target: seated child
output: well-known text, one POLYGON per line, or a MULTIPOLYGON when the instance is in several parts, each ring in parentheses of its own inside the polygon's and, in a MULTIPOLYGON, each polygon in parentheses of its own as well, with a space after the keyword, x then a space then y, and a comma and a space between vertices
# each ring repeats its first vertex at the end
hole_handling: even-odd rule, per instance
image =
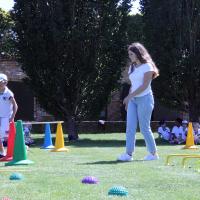
POLYGON ((184 132, 183 134, 182 120, 181 118, 177 118, 175 121, 175 126, 173 126, 172 131, 172 135, 171 140, 174 142, 171 142, 176 144, 178 144, 176 143, 180 144, 184 142, 183 137, 184 132))
POLYGON ((194 122, 193 124, 193 128, 194 140, 195 144, 199 144, 200 142, 200 126, 198 122, 194 122))
POLYGON ((182 138, 184 142, 186 141, 188 129, 188 121, 187 120, 183 120, 182 123, 182 130, 183 128, 182 133, 182 138))
POLYGON ((23 127, 24 133, 24 137, 25 143, 26 145, 30 145, 33 144, 34 141, 33 140, 31 137, 31 125, 29 124, 25 124, 23 127))
POLYGON ((161 120, 159 123, 158 133, 161 139, 162 138, 165 140, 169 141, 170 137, 170 129, 167 127, 166 126, 165 120, 161 120))

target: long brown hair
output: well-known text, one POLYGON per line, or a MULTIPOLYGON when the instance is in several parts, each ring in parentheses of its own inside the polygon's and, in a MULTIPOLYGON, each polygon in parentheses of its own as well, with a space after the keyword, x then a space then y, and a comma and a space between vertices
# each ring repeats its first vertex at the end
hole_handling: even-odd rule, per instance
POLYGON ((159 77, 159 71, 151 57, 147 50, 141 43, 135 42, 128 46, 128 50, 131 51, 136 54, 137 57, 140 62, 144 64, 145 63, 151 63, 154 69, 153 79, 157 77, 158 75, 159 77))

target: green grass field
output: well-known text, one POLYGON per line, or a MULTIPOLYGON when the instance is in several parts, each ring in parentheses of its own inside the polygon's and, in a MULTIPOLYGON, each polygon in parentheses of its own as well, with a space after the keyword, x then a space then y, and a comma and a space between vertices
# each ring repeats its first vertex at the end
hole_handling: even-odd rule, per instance
POLYGON ((55 153, 38 148, 43 144, 43 135, 34 135, 36 144, 29 149, 28 158, 36 163, 35 164, 26 166, 15 166, 5 167, 4 163, 0 163, 0 199, 6 196, 13 200, 94 200, 117 199, 144 200, 200 200, 200 175, 197 169, 198 165, 197 160, 187 162, 190 167, 182 168, 180 158, 173 159, 174 166, 165 166, 166 155, 174 153, 193 153, 198 154, 200 150, 182 150, 180 145, 170 145, 157 141, 160 160, 156 161, 144 161, 141 159, 147 154, 145 145, 140 133, 137 134, 137 138, 136 151, 133 162, 125 163, 116 162, 116 158, 120 153, 124 152, 125 138, 125 134, 81 134, 78 142, 71 143, 65 142, 66 147, 71 151, 55 153), (126 187, 129 193, 127 197, 113 197, 107 195, 108 191, 112 186, 122 186, 126 187), (89 175, 94 176, 98 178, 100 182, 96 185, 86 185, 81 183, 81 179, 89 175), (10 181, 9 176, 14 172, 18 172, 24 175, 24 180, 18 181, 10 181))

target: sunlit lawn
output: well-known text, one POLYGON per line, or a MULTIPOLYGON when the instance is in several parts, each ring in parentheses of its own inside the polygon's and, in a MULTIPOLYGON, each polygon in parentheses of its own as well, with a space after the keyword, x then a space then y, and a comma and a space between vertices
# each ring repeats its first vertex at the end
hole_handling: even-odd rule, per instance
POLYGON ((45 150, 39 148, 43 141, 43 135, 34 135, 36 144, 30 148, 28 155, 28 159, 34 161, 35 165, 5 167, 4 163, 0 163, 0 199, 6 196, 13 200, 93 200, 116 199, 147 200, 200 200, 200 175, 197 169, 198 165, 196 160, 187 162, 191 167, 182 168, 180 158, 173 159, 174 166, 165 166, 166 155, 174 153, 199 153, 199 150, 181 150, 182 145, 172 146, 157 140, 160 160, 156 161, 141 161, 147 152, 144 142, 139 132, 136 137, 138 137, 136 151, 133 162, 125 163, 116 162, 116 157, 124 151, 125 140, 125 136, 122 132, 121 134, 81 134, 79 142, 71 143, 65 142, 66 147, 71 151, 65 152, 55 153, 45 150), (112 197, 107 195, 108 191, 112 186, 122 186, 126 187, 129 193, 127 197, 112 197), (99 178, 99 184, 95 185, 86 185, 81 183, 81 179, 89 175, 99 178), (24 175, 24 180, 18 181, 10 181, 9 176, 14 172, 18 172, 24 175))

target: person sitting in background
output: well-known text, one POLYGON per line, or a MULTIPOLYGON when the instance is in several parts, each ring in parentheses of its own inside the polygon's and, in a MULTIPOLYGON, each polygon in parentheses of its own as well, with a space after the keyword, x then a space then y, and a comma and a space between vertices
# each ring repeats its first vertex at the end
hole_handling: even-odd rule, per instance
POLYGON ((159 137, 164 139, 165 140, 169 141, 170 137, 171 133, 170 135, 170 130, 166 125, 166 124, 165 120, 161 120, 159 123, 158 131, 159 137))
POLYGON ((195 144, 199 144, 200 142, 200 126, 198 122, 194 122, 193 125, 193 130, 194 140, 195 144))
POLYGON ((24 132, 24 136, 25 144, 29 146, 29 145, 33 144, 34 141, 33 140, 31 137, 31 127, 32 129, 31 124, 25 124, 23 127, 24 132))
POLYGON ((169 139, 173 142, 171 143, 178 144, 176 143, 180 144, 184 142, 183 138, 182 137, 183 133, 182 120, 181 118, 177 118, 175 121, 175 126, 173 126, 172 131, 171 138, 169 139))
POLYGON ((182 123, 182 130, 183 128, 182 134, 182 138, 184 141, 185 142, 187 137, 188 127, 188 121, 187 120, 183 120, 182 123))

